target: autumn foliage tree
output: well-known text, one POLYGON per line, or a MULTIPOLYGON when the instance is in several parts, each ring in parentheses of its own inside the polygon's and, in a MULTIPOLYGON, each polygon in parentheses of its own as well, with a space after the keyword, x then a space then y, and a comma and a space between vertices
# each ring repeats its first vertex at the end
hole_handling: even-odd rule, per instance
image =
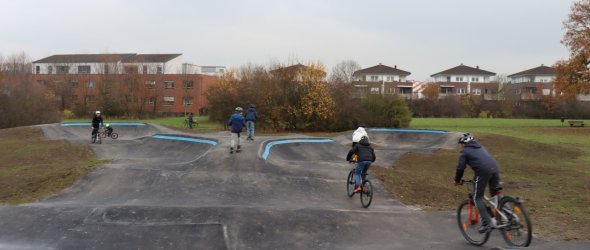
POLYGON ((578 93, 590 92, 590 71, 587 69, 590 64, 590 0, 582 0, 573 3, 569 17, 564 23, 565 34, 562 43, 567 47, 570 52, 570 58, 557 62, 555 66, 556 70, 556 86, 557 92, 567 99, 573 99, 578 93))

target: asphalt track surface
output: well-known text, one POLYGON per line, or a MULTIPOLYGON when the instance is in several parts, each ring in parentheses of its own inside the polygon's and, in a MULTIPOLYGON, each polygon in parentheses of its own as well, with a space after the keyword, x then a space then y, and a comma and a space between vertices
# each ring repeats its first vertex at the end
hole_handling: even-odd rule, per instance
MULTIPOLYGON (((90 145, 90 127, 83 124, 67 126, 53 124, 41 126, 46 139, 66 139, 74 143, 87 143, 99 159, 110 159, 109 163, 100 166, 69 188, 54 196, 38 202, 16 206, 0 206, 0 249, 477 249, 508 248, 497 232, 493 233, 489 242, 482 248, 471 246, 462 238, 456 224, 455 211, 425 212, 400 204, 373 178, 376 191, 372 205, 367 209, 362 208, 357 194, 352 199, 346 196, 345 179, 352 166, 343 160, 350 146, 348 136, 329 138, 312 138, 305 136, 257 137, 255 142, 242 141, 243 152, 229 154, 229 132, 197 135, 187 134, 156 125, 137 124, 113 125, 119 136, 118 140, 104 139, 101 145, 90 145)), ((369 135, 377 151, 378 165, 389 165, 407 151, 429 151, 438 148, 451 148, 455 146, 457 134, 417 131, 370 131, 369 135)), ((590 243, 552 242, 534 238, 531 249, 590 249, 590 243)))

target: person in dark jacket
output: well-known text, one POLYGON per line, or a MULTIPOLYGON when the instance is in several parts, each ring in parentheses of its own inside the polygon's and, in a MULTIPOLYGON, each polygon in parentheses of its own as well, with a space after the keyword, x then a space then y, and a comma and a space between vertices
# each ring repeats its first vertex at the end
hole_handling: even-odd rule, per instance
POLYGON ((189 128, 190 129, 194 128, 193 127, 194 121, 195 121, 193 115, 193 113, 191 112, 188 117, 187 120, 189 128))
POLYGON ((258 116, 254 104, 250 104, 245 116, 246 126, 248 134, 247 140, 254 140, 255 124, 258 118, 258 116))
POLYGON ((484 192, 487 185, 491 186, 489 189, 491 196, 499 194, 502 189, 500 186, 500 181, 499 168, 496 161, 481 144, 479 144, 469 132, 460 137, 458 142, 462 147, 458 161, 454 180, 456 185, 459 185, 463 176, 466 166, 469 165, 474 172, 474 188, 473 201, 476 205, 482 219, 482 224, 478 230, 481 233, 489 232, 494 225, 490 225, 491 219, 483 201, 484 192))
POLYGON ((240 152, 241 151, 239 138, 243 128, 245 126, 243 114, 242 116, 243 109, 240 107, 235 108, 235 112, 230 118, 228 122, 228 126, 231 126, 231 136, 230 153, 232 153, 232 155, 234 151, 234 147, 235 146, 237 141, 237 148, 236 152, 240 152))
POLYGON ((96 110, 95 115, 92 120, 92 128, 91 139, 95 140, 94 139, 96 134, 97 134, 100 127, 100 126, 104 126, 103 119, 101 116, 101 111, 97 111, 96 110))
POLYGON ((375 153, 368 140, 368 136, 363 136, 359 142, 359 143, 354 146, 348 153, 346 159, 347 161, 351 161, 352 156, 356 154, 358 157, 357 164, 355 172, 355 183, 356 185, 355 192, 360 192, 362 189, 361 175, 365 176, 367 171, 370 166, 376 159, 375 153))

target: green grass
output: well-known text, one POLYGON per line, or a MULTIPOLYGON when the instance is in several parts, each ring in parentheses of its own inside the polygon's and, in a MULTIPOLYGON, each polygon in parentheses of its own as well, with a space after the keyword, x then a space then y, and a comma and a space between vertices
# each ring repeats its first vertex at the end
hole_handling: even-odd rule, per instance
MULTIPOLYGON (((569 127, 566 121, 563 127, 560 120, 523 119, 413 118, 411 128, 419 129, 439 129, 451 131, 472 132, 497 160, 500 165, 506 193, 523 197, 531 214, 536 231, 540 236, 562 240, 590 240, 587 233, 590 228, 590 163, 590 128, 582 127, 569 127)), ((454 209, 458 201, 464 198, 464 189, 453 188, 449 180, 454 173, 459 148, 452 150, 440 150, 434 154, 410 153, 405 155, 391 168, 376 168, 386 186, 403 202, 428 209, 445 210, 454 209)), ((465 176, 470 177, 473 173, 468 169, 465 176)))
MULTIPOLYGON (((109 119, 105 119, 105 123, 112 122, 141 122, 161 125, 178 128, 183 128, 185 122, 183 117, 167 117, 169 118, 146 119, 109 119)), ((224 128, 223 123, 211 122, 207 116, 195 116, 194 119, 198 122, 198 126, 194 130, 199 132, 210 131, 214 131, 223 130, 224 128)), ((66 119, 61 121, 62 123, 73 122, 90 122, 90 119, 66 119)))

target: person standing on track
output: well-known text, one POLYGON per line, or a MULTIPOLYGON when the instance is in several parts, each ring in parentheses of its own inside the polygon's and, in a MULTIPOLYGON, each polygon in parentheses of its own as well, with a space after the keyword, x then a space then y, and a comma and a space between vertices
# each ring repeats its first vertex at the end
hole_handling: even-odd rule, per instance
POLYGON ((100 127, 100 126, 104 126, 103 119, 101 116, 101 111, 97 111, 96 110, 95 115, 92 120, 92 128, 91 139, 94 139, 96 134, 97 134, 100 127))
POLYGON ((247 140, 254 140, 255 126, 256 120, 257 122, 258 116, 254 104, 250 104, 245 116, 246 126, 248 134, 247 140))
POLYGON ((368 136, 363 136, 360 140, 358 144, 357 144, 349 151, 347 155, 346 160, 350 162, 354 154, 358 155, 357 165, 355 172, 355 192, 360 192, 362 189, 361 175, 365 176, 367 171, 370 166, 376 159, 375 153, 368 140, 368 136))
POLYGON ((491 196, 499 194, 502 189, 500 185, 500 181, 499 168, 496 161, 481 144, 478 143, 470 133, 465 133, 459 138, 458 142, 462 147, 458 161, 454 183, 455 186, 459 186, 467 164, 471 167, 475 174, 473 179, 474 183, 474 188, 473 201, 478 209, 482 219, 482 224, 478 230, 479 233, 485 233, 491 231, 493 225, 490 225, 491 218, 484 204, 483 198, 486 186, 489 184, 490 188, 489 189, 491 196))
POLYGON ((241 151, 239 138, 243 128, 245 125, 244 118, 242 114, 243 110, 241 107, 235 107, 235 112, 230 118, 227 125, 232 127, 231 128, 231 135, 230 154, 233 154, 236 143, 237 141, 237 148, 236 152, 240 152, 241 151))

